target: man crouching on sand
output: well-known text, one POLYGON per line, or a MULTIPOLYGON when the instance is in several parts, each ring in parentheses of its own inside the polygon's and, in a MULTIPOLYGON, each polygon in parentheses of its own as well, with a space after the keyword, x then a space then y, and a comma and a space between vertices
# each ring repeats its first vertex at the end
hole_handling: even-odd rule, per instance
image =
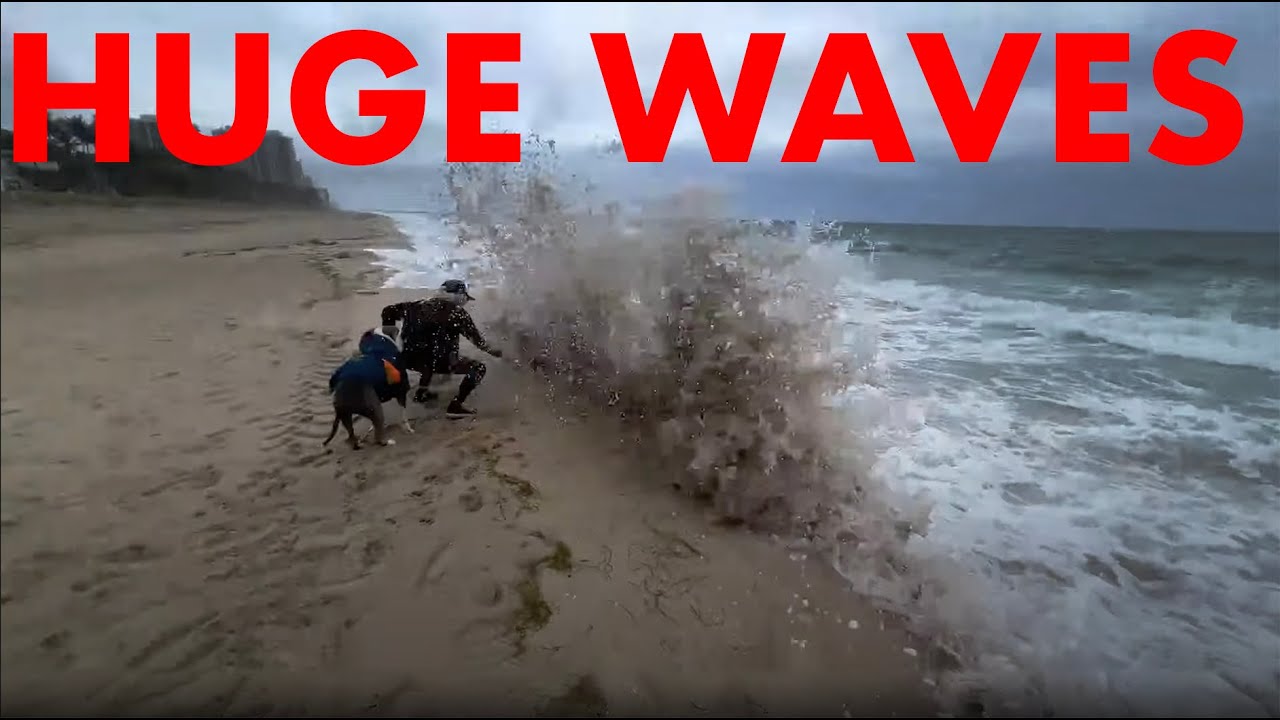
POLYGON ((428 388, 434 373, 464 375, 457 394, 446 408, 446 417, 456 419, 474 415, 475 411, 464 406, 465 400, 480 383, 486 372, 485 363, 459 355, 459 337, 464 336, 479 349, 496 358, 503 357, 500 350, 489 346, 478 330, 471 316, 463 306, 472 299, 463 280, 447 280, 432 298, 393 304, 384 307, 381 314, 382 325, 391 325, 402 320, 403 351, 401 355, 402 367, 421 373, 415 401, 423 403, 436 397, 428 388))

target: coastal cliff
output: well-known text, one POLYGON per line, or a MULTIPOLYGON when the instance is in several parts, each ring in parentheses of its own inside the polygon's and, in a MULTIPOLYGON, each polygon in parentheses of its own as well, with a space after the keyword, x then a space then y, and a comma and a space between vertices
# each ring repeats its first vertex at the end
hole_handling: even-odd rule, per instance
MULTIPOLYGON (((0 185, 5 191, 20 190, 101 194, 129 197, 172 197, 212 199, 265 204, 324 208, 330 205, 328 190, 317 186, 303 169, 292 138, 274 130, 268 131, 259 149, 243 162, 223 167, 207 167, 190 164, 173 156, 162 144, 154 115, 144 115, 130 120, 130 160, 126 163, 99 163, 94 160, 95 129, 92 121, 79 116, 49 116, 48 161, 41 163, 13 163, 13 132, 0 128, 0 185)), ((220 135, 229 128, 220 128, 209 134, 220 135)))

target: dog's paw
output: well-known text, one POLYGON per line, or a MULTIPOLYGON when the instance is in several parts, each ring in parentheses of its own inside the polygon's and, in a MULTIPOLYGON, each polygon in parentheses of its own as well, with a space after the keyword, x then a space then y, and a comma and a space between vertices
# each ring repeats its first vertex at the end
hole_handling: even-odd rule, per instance
POLYGON ((381 444, 384 446, 393 446, 396 444, 394 439, 389 438, 384 440, 381 444))
POLYGON ((410 434, 414 433, 414 430, 410 423, 406 421, 402 426, 405 432, 410 434))

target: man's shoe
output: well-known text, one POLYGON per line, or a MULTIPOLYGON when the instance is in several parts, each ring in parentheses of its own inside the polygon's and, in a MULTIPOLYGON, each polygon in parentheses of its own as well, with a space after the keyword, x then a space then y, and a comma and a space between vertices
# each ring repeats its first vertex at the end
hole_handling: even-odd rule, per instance
POLYGON ((454 401, 446 409, 446 417, 450 419, 460 419, 468 417, 472 417, 476 415, 476 411, 472 409, 464 407, 461 403, 454 401))

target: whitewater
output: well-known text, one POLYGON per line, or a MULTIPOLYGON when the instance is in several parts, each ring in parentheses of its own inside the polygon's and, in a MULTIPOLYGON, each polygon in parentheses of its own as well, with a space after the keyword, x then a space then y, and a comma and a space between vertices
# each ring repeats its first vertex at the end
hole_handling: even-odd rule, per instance
POLYGON ((502 300, 497 327, 517 344, 517 355, 608 412, 622 414, 689 472, 685 488, 759 530, 802 542, 826 555, 857 589, 910 616, 962 663, 952 689, 981 687, 988 715, 1280 716, 1280 537, 1275 520, 1280 503, 1280 255, 1275 236, 896 226, 832 223, 727 223, 711 195, 634 208, 597 204, 545 164, 452 168, 450 208, 362 206, 393 217, 411 242, 408 249, 373 248, 395 288, 434 288, 451 276, 494 289, 502 300))

